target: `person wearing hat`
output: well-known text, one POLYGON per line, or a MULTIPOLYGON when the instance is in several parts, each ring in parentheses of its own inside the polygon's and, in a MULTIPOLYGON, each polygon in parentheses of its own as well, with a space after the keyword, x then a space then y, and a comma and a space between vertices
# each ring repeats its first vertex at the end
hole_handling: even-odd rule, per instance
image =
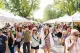
POLYGON ((8 53, 8 43, 7 38, 4 34, 3 36, 2 29, 0 29, 0 53, 8 53))
POLYGON ((71 35, 70 36, 66 38, 65 42, 67 53, 80 53, 80 40, 79 35, 79 31, 75 29, 72 29, 71 31, 71 35))
POLYGON ((24 38, 23 49, 23 53, 25 53, 30 53, 30 45, 31 35, 30 37, 31 32, 27 26, 24 26, 25 29, 24 30, 23 34, 24 38), (26 45, 27 47, 27 52, 26 51, 26 45))

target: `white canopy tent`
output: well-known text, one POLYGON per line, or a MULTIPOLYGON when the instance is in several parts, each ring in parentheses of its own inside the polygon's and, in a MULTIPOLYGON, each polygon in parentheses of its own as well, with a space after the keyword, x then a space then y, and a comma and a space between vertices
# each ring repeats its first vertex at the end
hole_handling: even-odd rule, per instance
POLYGON ((60 17, 57 19, 50 20, 46 22, 43 23, 49 23, 62 22, 71 22, 72 24, 72 29, 73 27, 73 22, 80 22, 80 12, 77 11, 76 13, 71 16, 70 16, 66 14, 62 17, 60 17))
POLYGON ((0 16, 0 22, 3 23, 7 23, 5 22, 10 23, 12 22, 12 18, 11 20, 4 16, 0 16))
POLYGON ((75 22, 80 22, 80 12, 77 11, 76 13, 71 16, 74 23, 75 22))
POLYGON ((62 17, 60 17, 57 19, 50 20, 44 23, 50 23, 61 22, 72 22, 72 18, 68 15, 66 14, 62 17))
POLYGON ((54 23, 58 20, 57 19, 53 19, 45 22, 43 23, 54 23))
POLYGON ((0 15, 1 13, 0 19, 4 18, 5 16, 5 19, 3 21, 11 23, 18 21, 15 19, 15 16, 7 11, 0 9, 0 15))
POLYGON ((10 23, 12 25, 15 23, 28 22, 30 21, 22 17, 13 15, 13 14, 8 11, 7 11, 0 9, 0 27, 3 26, 4 28, 5 23, 10 23))
POLYGON ((30 20, 27 22, 33 22, 38 23, 36 21, 30 20))
MULTIPOLYGON (((5 21, 8 21, 14 23, 26 22, 30 21, 22 17, 13 15, 13 14, 8 11, 7 11, 0 9, 0 15, 4 17, 1 17, 0 20, 2 20, 5 16, 5 21)), ((4 21, 4 20, 3 19, 3 21, 4 21)))
POLYGON ((56 22, 72 22, 72 17, 68 16, 70 15, 65 14, 64 16, 57 19, 56 22))

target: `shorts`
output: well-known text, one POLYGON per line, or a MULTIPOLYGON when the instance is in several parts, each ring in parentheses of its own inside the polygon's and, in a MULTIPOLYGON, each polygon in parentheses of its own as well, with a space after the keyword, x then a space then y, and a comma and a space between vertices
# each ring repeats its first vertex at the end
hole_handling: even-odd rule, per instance
POLYGON ((17 45, 19 49, 21 47, 20 42, 15 41, 15 47, 17 45))
POLYGON ((62 32, 59 32, 56 34, 58 38, 61 38, 62 36, 62 32))
POLYGON ((31 45, 31 49, 39 49, 39 45, 35 47, 32 47, 31 45))

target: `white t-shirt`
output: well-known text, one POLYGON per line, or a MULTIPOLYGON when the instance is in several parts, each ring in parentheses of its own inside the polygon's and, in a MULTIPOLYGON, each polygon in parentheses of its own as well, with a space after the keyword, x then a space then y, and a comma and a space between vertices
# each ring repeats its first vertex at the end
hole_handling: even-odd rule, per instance
MULTIPOLYGON (((19 42, 21 41, 21 38, 16 38, 16 41, 19 42)), ((20 37, 21 36, 24 34, 22 32, 18 32, 20 37)))
POLYGON ((39 39, 37 38, 39 36, 35 35, 32 37, 32 43, 31 44, 32 47, 35 47, 39 45, 39 42, 38 41, 35 41, 39 39), (33 38, 33 37, 35 37, 33 38), (36 38, 34 39, 34 38, 36 38), (37 39, 35 40, 35 39, 37 39))

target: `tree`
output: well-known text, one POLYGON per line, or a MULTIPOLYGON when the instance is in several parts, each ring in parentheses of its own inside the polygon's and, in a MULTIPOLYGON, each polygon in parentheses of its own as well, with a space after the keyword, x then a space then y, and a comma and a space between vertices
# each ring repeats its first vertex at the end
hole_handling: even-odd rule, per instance
POLYGON ((8 0, 10 1, 5 0, 5 8, 9 10, 13 13, 26 18, 34 13, 32 12, 40 7, 38 7, 39 3, 39 0, 8 0))
POLYGON ((45 9, 44 14, 44 20, 46 21, 52 19, 54 19, 60 17, 62 12, 57 10, 58 9, 55 9, 52 5, 48 5, 45 9))
POLYGON ((4 4, 3 5, 3 0, 0 0, 0 8, 3 8, 4 4))
POLYGON ((74 14, 76 11, 80 11, 80 0, 54 0, 54 3, 50 6, 52 7, 48 6, 47 7, 46 9, 45 7, 44 15, 44 19, 47 20, 51 19, 58 18, 65 15, 66 14, 70 15, 70 16, 74 14), (49 7, 50 7, 50 8, 49 9, 49 7))
POLYGON ((71 15, 75 13, 76 11, 80 11, 80 0, 56 0, 58 1, 55 0, 54 3, 54 5, 52 6, 54 6, 61 11, 65 12, 64 13, 65 15, 65 13, 69 15, 71 15))

